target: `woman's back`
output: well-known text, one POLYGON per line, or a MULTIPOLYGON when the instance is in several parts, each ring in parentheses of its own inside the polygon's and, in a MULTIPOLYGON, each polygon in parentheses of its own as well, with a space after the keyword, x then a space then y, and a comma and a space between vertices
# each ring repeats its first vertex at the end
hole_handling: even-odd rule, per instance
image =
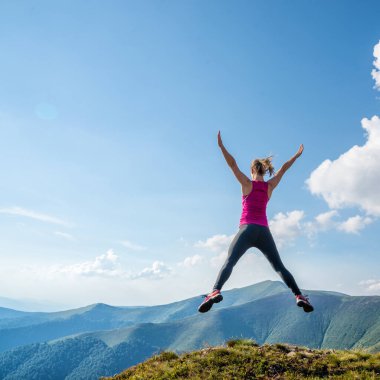
POLYGON ((265 226, 268 226, 268 222, 266 213, 266 209, 269 198, 268 197, 268 183, 264 181, 258 181, 252 180, 252 188, 251 192, 247 195, 242 195, 242 213, 240 221, 240 225, 249 224, 257 224, 265 226))

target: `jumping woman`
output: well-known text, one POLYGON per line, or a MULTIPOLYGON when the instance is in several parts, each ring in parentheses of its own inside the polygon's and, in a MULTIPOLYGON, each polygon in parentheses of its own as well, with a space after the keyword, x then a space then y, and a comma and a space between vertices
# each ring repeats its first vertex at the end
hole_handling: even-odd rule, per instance
POLYGON ((249 248, 256 247, 263 253, 278 274, 295 295, 297 306, 302 307, 305 312, 313 312, 313 307, 307 297, 302 294, 292 275, 285 267, 282 262, 271 233, 269 227, 266 214, 266 208, 273 191, 280 182, 285 173, 301 155, 303 151, 303 145, 300 146, 296 154, 282 166, 280 170, 268 181, 264 181, 264 176, 268 171, 271 177, 274 172, 270 157, 263 159, 255 159, 251 164, 251 180, 244 174, 240 170, 234 158, 229 153, 224 147, 219 130, 218 137, 218 144, 228 165, 241 185, 242 189, 242 211, 238 233, 233 240, 229 248, 228 255, 225 263, 221 269, 212 292, 206 296, 204 300, 197 310, 203 313, 209 311, 213 304, 222 301, 223 297, 221 293, 221 289, 232 273, 233 268, 241 257, 249 248))

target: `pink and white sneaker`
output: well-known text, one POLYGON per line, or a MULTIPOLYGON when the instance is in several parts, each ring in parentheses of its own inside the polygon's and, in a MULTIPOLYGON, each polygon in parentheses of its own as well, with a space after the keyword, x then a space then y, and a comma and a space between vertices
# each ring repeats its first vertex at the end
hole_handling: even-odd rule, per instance
POLYGON ((308 313, 308 312, 312 312, 314 309, 306 295, 297 295, 296 298, 296 303, 298 307, 303 307, 304 311, 308 313))
POLYGON ((223 297, 219 290, 214 290, 213 292, 207 295, 204 295, 205 299, 199 307, 198 310, 199 312, 204 313, 210 310, 213 304, 221 302, 223 299, 223 297))

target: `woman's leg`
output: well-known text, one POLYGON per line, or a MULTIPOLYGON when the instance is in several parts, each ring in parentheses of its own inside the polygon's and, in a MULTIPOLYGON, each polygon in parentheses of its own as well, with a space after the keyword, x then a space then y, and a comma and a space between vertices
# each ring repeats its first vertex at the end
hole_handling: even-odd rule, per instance
POLYGON ((257 232, 253 225, 242 225, 239 230, 237 234, 234 238, 229 248, 228 255, 225 263, 221 269, 219 273, 218 277, 214 286, 214 290, 221 290, 223 286, 230 276, 232 272, 233 268, 241 257, 249 248, 253 247, 252 241, 253 242, 257 233, 257 232))
POLYGON ((287 270, 282 262, 275 243, 271 233, 268 227, 263 227, 258 240, 256 247, 263 253, 270 263, 274 269, 280 276, 285 283, 292 291, 296 296, 301 295, 301 292, 296 283, 294 278, 291 273, 287 270))

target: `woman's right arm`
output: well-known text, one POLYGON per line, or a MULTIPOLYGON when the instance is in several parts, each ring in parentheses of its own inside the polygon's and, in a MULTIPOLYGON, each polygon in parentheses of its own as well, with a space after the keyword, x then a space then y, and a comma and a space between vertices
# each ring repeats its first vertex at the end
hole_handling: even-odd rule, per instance
POLYGON ((296 159, 300 157, 302 153, 304 148, 303 144, 301 144, 296 154, 289 160, 283 164, 283 165, 277 173, 269 180, 268 181, 270 196, 272 192, 277 186, 281 180, 286 171, 291 167, 296 160, 296 159))
POLYGON ((230 167, 234 174, 237 179, 240 183, 241 184, 243 193, 246 193, 250 186, 251 186, 251 182, 247 176, 243 173, 239 169, 235 159, 234 158, 227 150, 224 146, 221 137, 220 130, 218 133, 218 144, 229 167, 230 167))

